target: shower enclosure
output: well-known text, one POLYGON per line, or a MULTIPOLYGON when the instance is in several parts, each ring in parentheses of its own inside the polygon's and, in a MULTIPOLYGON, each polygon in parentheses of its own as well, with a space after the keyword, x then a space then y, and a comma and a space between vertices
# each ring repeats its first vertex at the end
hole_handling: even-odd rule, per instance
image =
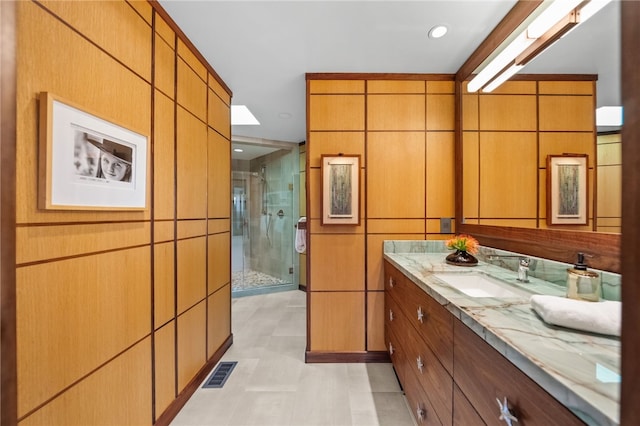
POLYGON ((232 173, 233 190, 232 209, 232 293, 234 297, 298 288, 294 251, 295 225, 298 219, 294 210, 294 180, 296 176, 294 167, 297 163, 294 152, 287 150, 279 150, 248 161, 234 161, 232 173))

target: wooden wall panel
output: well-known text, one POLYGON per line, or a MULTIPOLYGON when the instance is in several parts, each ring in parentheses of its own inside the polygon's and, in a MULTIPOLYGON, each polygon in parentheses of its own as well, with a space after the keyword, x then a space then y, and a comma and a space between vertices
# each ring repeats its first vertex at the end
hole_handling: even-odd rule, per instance
POLYGON ((208 314, 207 318, 208 324, 207 331, 208 335, 207 340, 207 358, 211 357, 221 346, 231 334, 231 284, 229 283, 208 297, 208 314))
POLYGON ((366 336, 367 340, 367 351, 386 351, 386 345, 384 331, 385 310, 384 303, 384 291, 370 291, 366 293, 367 295, 367 332, 366 336))
MULTIPOLYGON (((177 53, 184 61, 195 73, 202 81, 207 82, 208 80, 208 72, 206 66, 196 57, 195 53, 190 50, 182 39, 178 39, 178 44, 177 53)), ((206 95, 206 91, 202 92, 206 95)))
POLYGON ((152 424, 151 411, 152 399, 151 376, 151 349, 150 338, 146 338, 66 391, 31 415, 18 423, 21 426, 59 425, 147 425, 152 424))
POLYGON ((179 219, 196 218, 206 218, 207 198, 201 195, 207 193, 207 126, 182 108, 178 108, 177 121, 177 197, 177 210, 179 219))
POLYGON ((525 95, 527 94, 532 95, 536 95, 537 86, 536 81, 507 81, 490 93, 495 94, 520 94, 525 95))
POLYGON ((340 94, 355 93, 365 93, 365 84, 364 80, 311 80, 309 83, 309 93, 313 94, 328 93, 340 94))
POLYGON ((20 264, 72 256, 88 253, 125 248, 140 245, 149 244, 150 234, 150 224, 146 222, 135 222, 131 223, 111 223, 47 226, 40 226, 20 227, 16 229, 16 263, 20 264))
POLYGON ((206 84, 182 58, 179 58, 177 62, 177 102, 184 108, 203 121, 207 121, 207 88, 206 84))
POLYGON ((462 116, 462 127, 463 131, 479 130, 479 96, 476 94, 466 94, 462 96, 462 108, 464 112, 462 116))
POLYGON ((37 97, 40 92, 49 91, 80 106, 90 112, 135 131, 146 135, 150 135, 150 87, 148 82, 144 81, 39 7, 30 2, 18 2, 18 28, 26 28, 30 31, 19 31, 17 51, 29 53, 17 55, 18 82, 17 99, 17 108, 20 117, 17 123, 17 137, 20 142, 16 148, 16 190, 22 201, 16 205, 16 223, 59 222, 105 220, 137 220, 148 218, 149 212, 44 212, 37 209, 38 110, 37 97), (115 87, 129 96, 103 96, 102 94, 111 91, 115 87))
POLYGON ((128 3, 115 1, 107 2, 99 7, 88 7, 82 2, 50 1, 41 1, 45 7, 61 18, 74 28, 118 59, 147 81, 151 82, 151 27, 128 3))
POLYGON ((208 218, 229 218, 231 206, 231 144, 229 140, 225 138, 209 128, 208 135, 208 208, 208 218))
POLYGON ((337 291, 364 290, 364 283, 365 241, 363 235, 331 235, 311 234, 310 244, 313 248, 313 255, 311 259, 310 270, 312 291, 328 290, 337 291))
POLYGON ((367 219, 367 234, 390 233, 400 233, 425 234, 425 222, 423 218, 418 219, 367 219))
POLYGON ((436 93, 443 94, 445 93, 450 94, 455 94, 455 83, 453 80, 449 81, 427 80, 426 83, 426 88, 427 94, 432 94, 436 93))
MULTIPOLYGON (((208 74, 208 82, 209 88, 211 88, 215 93, 227 106, 231 106, 231 96, 216 78, 212 74, 208 74)), ((225 129, 219 129, 215 128, 221 132, 225 129)))
POLYGON ((537 158, 536 141, 536 133, 512 133, 508 132, 490 133, 480 133, 480 217, 487 218, 536 218, 537 198, 536 192, 537 182, 537 173, 536 162, 531 160, 537 158), (509 175, 509 179, 504 178, 509 175))
POLYGON ((367 189, 369 196, 367 200, 367 216, 371 218, 417 218, 425 216, 425 175, 426 141, 424 132, 377 132, 368 134, 367 147, 368 160, 367 175, 367 189))
POLYGON ((177 239, 185 239, 199 236, 203 236, 207 234, 207 221, 203 219, 204 220, 180 220, 176 222, 177 228, 177 239))
POLYGON ((173 241, 154 245, 154 322, 155 330, 162 326, 175 317, 175 262, 174 258, 175 252, 173 241))
POLYGON ((151 332, 150 279, 150 253, 148 247, 138 248, 34 265, 17 269, 17 295, 18 375, 20 382, 18 389, 19 412, 20 416, 33 409, 146 335, 151 332))
POLYGON ((518 95, 484 95, 479 98, 479 119, 480 130, 531 131, 537 130, 536 96, 518 95))
POLYGON ((307 153, 309 160, 309 167, 321 167, 321 155, 326 154, 330 155, 339 153, 360 155, 360 167, 366 167, 365 144, 365 132, 310 132, 309 137, 309 144, 307 153))
POLYGON ((604 190, 598 191, 598 200, 597 209, 599 217, 617 218, 621 218, 622 196, 622 165, 611 165, 613 166, 599 167, 597 177, 598 178, 597 187, 604 190))
POLYGON ((539 135, 540 153, 538 167, 546 169, 547 155, 561 155, 565 153, 586 154, 589 156, 588 161, 588 167, 593 168, 597 159, 595 149, 594 134, 591 132, 541 132, 539 135))
POLYGON ((173 241, 175 237, 174 222, 173 220, 167 220, 163 221, 154 221, 154 242, 160 242, 173 241))
POLYGON ((453 94, 449 95, 443 94, 432 94, 426 97, 426 129, 429 131, 453 131, 455 128, 455 107, 454 109, 455 97, 453 94))
POLYGON ((206 301, 203 301, 177 318, 177 359, 178 381, 178 392, 182 391, 189 382, 195 375, 205 364, 207 351, 206 344, 206 301))
POLYGON ((453 218, 455 214, 454 185, 455 173, 455 135, 451 132, 428 132, 426 144, 426 216, 432 218, 446 217, 453 218))
POLYGON ((231 242, 230 232, 223 232, 225 233, 216 234, 208 236, 208 271, 207 294, 211 294, 230 282, 231 278, 230 266, 231 264, 231 255, 229 249, 231 242))
POLYGON ((595 109, 594 97, 590 96, 539 96, 539 129, 542 131, 594 131, 595 109))
POLYGON ((311 95, 309 101, 309 116, 308 131, 320 131, 324 130, 335 131, 364 130, 365 114, 365 109, 364 107, 365 99, 363 95, 311 95))
POLYGON ((352 352, 365 350, 365 314, 364 307, 365 292, 312 292, 310 296, 310 319, 309 328, 311 347, 311 351, 352 352))
POLYGON ((595 86, 595 81, 538 81, 538 93, 542 95, 550 94, 565 95, 587 95, 591 96, 596 91, 595 86))
POLYGON ((153 10, 151 4, 146 1, 140 0, 126 0, 128 4, 136 10, 147 23, 151 26, 152 24, 152 20, 153 10))
POLYGON ((415 80, 417 81, 391 80, 371 80, 367 82, 367 93, 372 94, 398 94, 403 93, 408 94, 425 93, 426 89, 425 81, 415 80))
POLYGON ((168 98, 156 90, 154 104, 154 139, 153 143, 154 147, 153 153, 154 169, 154 219, 173 219, 175 216, 175 136, 175 123, 174 119, 175 109, 175 104, 168 98))
POLYGON ((231 222, 230 219, 211 219, 207 221, 208 227, 208 233, 211 234, 225 232, 229 232, 231 228, 230 225, 231 222))
POLYGON ((155 22, 155 30, 172 49, 175 50, 175 45, 176 41, 175 33, 169 24, 157 15, 156 16, 157 18, 155 22))
POLYGON ((206 241, 205 237, 201 237, 177 241, 177 304, 178 314, 180 314, 205 298, 206 294, 206 241))
MULTIPOLYGON (((382 130, 380 131, 409 130, 425 130, 426 125, 425 104, 425 94, 404 94, 402 95, 367 95, 367 129, 370 131, 382 130)), ((424 92, 424 82, 422 82, 423 86, 424 92)))
POLYGON ((480 201, 479 197, 480 173, 480 144, 479 133, 475 132, 463 132, 462 151, 462 170, 463 192, 462 196, 463 202, 463 216, 462 220, 479 217, 479 205, 480 201))
POLYGON ((161 328, 155 331, 154 350, 155 356, 155 396, 156 418, 163 412, 176 397, 176 381, 175 358, 176 354, 175 345, 175 321, 172 321, 161 328))
POLYGON ((156 88, 173 100, 175 93, 175 52, 171 46, 160 35, 156 33, 155 38, 155 55, 154 59, 155 67, 155 81, 154 81, 156 88))
POLYGON ((231 137, 231 124, 230 107, 210 88, 208 98, 208 124, 219 132, 223 136, 229 140, 231 137))

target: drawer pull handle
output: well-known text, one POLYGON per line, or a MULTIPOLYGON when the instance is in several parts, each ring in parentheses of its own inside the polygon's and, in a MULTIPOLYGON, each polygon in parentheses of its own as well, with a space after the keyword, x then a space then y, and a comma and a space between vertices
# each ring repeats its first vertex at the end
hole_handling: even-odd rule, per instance
POLYGON ((422 324, 423 322, 424 314, 422 308, 423 307, 418 307, 417 312, 417 318, 422 324))
POLYGON ((390 322, 394 320, 394 315, 392 310, 390 308, 389 313, 389 320, 390 322))
POLYGON ((426 414, 424 409, 420 408, 420 406, 418 405, 416 411, 417 420, 422 421, 425 419, 425 414, 426 414))
POLYGON ((508 426, 512 426, 512 421, 518 422, 518 420, 510 411, 508 407, 508 402, 505 396, 502 403, 497 397, 496 400, 500 408, 500 413, 499 420, 504 421, 508 426))
POLYGON ((394 346, 393 348, 391 341, 389 344, 389 351, 390 355, 393 355, 394 351, 395 351, 394 346))
POLYGON ((389 287, 392 288, 394 287, 395 283, 393 277, 389 277, 389 287))
POLYGON ((423 361, 422 361, 420 356, 418 356, 417 360, 416 358, 417 367, 421 374, 423 372, 423 368, 424 366, 423 361))

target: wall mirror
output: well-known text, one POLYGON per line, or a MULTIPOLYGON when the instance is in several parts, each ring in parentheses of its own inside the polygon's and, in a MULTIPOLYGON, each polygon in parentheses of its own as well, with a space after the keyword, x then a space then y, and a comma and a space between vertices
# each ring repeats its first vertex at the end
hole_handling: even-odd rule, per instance
MULTIPOLYGON (((595 146, 589 154, 590 215, 588 224, 581 226, 548 226, 545 217, 545 185, 546 157, 535 132, 527 137, 533 138, 527 148, 520 147, 507 131, 498 135, 500 149, 495 149, 495 156, 485 145, 482 162, 479 157, 474 164, 464 157, 471 144, 482 143, 465 136, 466 120, 492 103, 469 102, 465 101, 465 81, 475 74, 483 60, 534 10, 537 2, 519 2, 458 72, 460 128, 457 145, 457 187, 456 214, 458 218, 457 231, 477 235, 484 244, 570 263, 578 250, 594 254, 592 267, 619 272, 620 213, 621 193, 620 126, 597 127, 603 149, 595 146), (482 203, 482 190, 489 194, 484 200, 486 209, 471 220, 466 220, 477 206, 472 203, 482 203), (501 218, 502 209, 500 203, 516 210, 521 207, 522 215, 512 213, 501 218), (535 156, 528 164, 526 172, 519 165, 524 156, 535 156), (496 206, 486 204, 498 199, 496 206), (485 175, 481 175, 480 167, 484 167, 485 175)), ((595 120, 595 107, 621 105, 620 92, 620 3, 614 0, 587 21, 575 28, 529 63, 511 81, 511 87, 498 88, 493 93, 507 93, 516 85, 535 78, 541 80, 569 74, 583 77, 585 84, 590 85, 589 78, 597 76, 594 108, 572 110, 572 119, 579 114, 593 114, 587 120, 595 120)), ((563 135, 559 132, 553 136, 562 141, 563 135)))

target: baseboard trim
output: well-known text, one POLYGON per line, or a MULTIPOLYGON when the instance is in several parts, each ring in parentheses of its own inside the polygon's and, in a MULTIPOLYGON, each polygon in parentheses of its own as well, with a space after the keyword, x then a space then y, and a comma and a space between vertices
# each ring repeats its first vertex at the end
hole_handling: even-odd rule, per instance
POLYGON ((305 363, 387 363, 391 362, 389 355, 387 351, 348 352, 328 352, 306 351, 305 356, 305 363))
POLYGON ((306 285, 299 285, 298 288, 300 291, 307 292, 307 288, 306 285))
POLYGON ((157 419, 154 425, 159 426, 168 426, 185 404, 206 378, 209 373, 218 362, 233 343, 233 334, 231 334, 188 384, 157 419))

